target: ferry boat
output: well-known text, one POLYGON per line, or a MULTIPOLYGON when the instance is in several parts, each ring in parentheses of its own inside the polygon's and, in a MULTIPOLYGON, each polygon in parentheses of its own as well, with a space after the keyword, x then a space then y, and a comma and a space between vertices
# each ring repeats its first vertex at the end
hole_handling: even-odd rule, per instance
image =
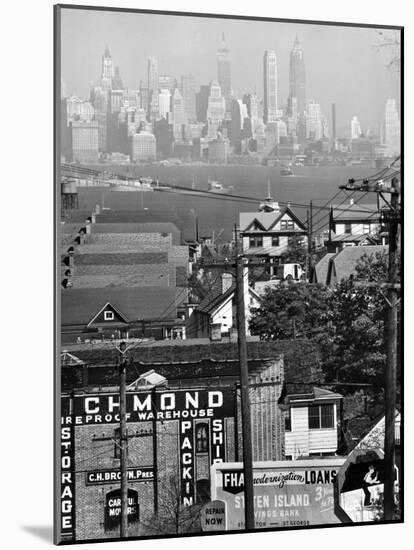
POLYGON ((216 180, 209 180, 208 183, 208 190, 212 192, 219 193, 227 193, 230 191, 230 187, 226 187, 224 186, 216 180))

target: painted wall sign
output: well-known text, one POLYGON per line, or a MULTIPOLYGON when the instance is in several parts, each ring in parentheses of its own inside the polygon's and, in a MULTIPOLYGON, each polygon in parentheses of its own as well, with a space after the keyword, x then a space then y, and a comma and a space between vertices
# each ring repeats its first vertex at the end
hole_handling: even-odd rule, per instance
MULTIPOLYGON (((86 484, 89 485, 104 484, 117 483, 121 481, 121 474, 120 470, 106 469, 108 470, 97 470, 86 472, 86 484)), ((128 481, 138 482, 153 481, 154 479, 154 472, 152 467, 143 467, 141 468, 129 468, 127 472, 128 481)))
POLYGON ((224 423, 224 419, 212 419, 210 426, 211 434, 210 432, 211 450, 211 460, 212 464, 224 462, 225 460, 225 442, 224 423))
POLYGON ((194 423, 189 420, 180 422, 180 473, 181 495, 181 501, 183 505, 188 506, 194 504, 194 423))
MULTIPOLYGON (((106 494, 105 515, 105 530, 119 529, 121 517, 121 489, 117 489, 106 494)), ((127 514, 129 523, 135 522, 139 520, 139 515, 138 492, 128 488, 128 496, 127 500, 128 504, 127 514)))
MULTIPOLYGON (((134 422, 157 420, 163 421, 174 420, 220 418, 233 415, 233 392, 229 390, 200 390, 188 391, 179 390, 175 391, 157 392, 153 400, 150 392, 128 392, 126 397, 127 421, 134 422)), ((69 415, 69 397, 62 397, 62 424, 89 425, 119 422, 119 394, 115 393, 107 394, 100 394, 78 395, 73 398, 73 415, 69 415)))
POLYGON ((74 449, 73 426, 61 425, 61 453, 60 476, 60 528, 62 540, 75 540, 75 489, 74 466, 74 449))
MULTIPOLYGON (((339 469, 345 459, 329 459, 294 461, 264 462, 254 464, 254 503, 256 528, 275 528, 340 523, 334 512, 334 483, 339 469)), ((244 529, 244 477, 241 463, 217 463, 212 466, 212 499, 223 500, 226 504, 226 530, 244 529)))

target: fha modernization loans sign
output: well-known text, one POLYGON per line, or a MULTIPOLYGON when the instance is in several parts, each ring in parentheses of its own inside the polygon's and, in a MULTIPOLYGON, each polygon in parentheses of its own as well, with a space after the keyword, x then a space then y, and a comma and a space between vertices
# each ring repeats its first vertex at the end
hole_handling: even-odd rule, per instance
MULTIPOLYGON (((340 523, 334 512, 334 484, 339 468, 343 465, 344 459, 329 459, 294 461, 263 462, 254 464, 254 504, 256 528, 275 528, 340 523)), ((212 465, 212 500, 219 500, 225 502, 225 520, 226 530, 244 529, 244 477, 241 463, 224 463, 212 465)))

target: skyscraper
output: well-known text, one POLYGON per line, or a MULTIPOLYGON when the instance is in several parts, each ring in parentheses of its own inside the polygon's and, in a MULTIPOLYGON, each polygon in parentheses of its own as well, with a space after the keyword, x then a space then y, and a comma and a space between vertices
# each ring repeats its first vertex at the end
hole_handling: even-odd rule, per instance
POLYGON ((121 78, 120 76, 119 67, 115 67, 115 72, 114 76, 112 80, 112 89, 119 90, 125 89, 124 88, 123 83, 121 78))
POLYGON ((297 36, 296 37, 290 54, 289 73, 289 97, 297 97, 297 103, 298 115, 303 113, 306 109, 306 100, 305 77, 305 66, 303 52, 297 36))
POLYGON ((263 63, 264 61, 264 119, 265 123, 277 121, 277 106, 278 102, 277 91, 277 60, 275 51, 269 50, 264 53, 263 63))
POLYGON ((102 57, 102 68, 101 77, 102 87, 105 89, 110 89, 112 85, 112 80, 114 77, 114 70, 112 58, 108 48, 106 47, 105 51, 102 57))
POLYGON ((149 57, 148 60, 148 107, 150 120, 155 120, 158 115, 158 63, 157 59, 153 57, 149 57))
POLYGON ((221 88, 221 91, 225 99, 226 103, 226 109, 229 110, 230 108, 232 96, 231 83, 231 60, 230 51, 225 41, 225 37, 223 32, 222 37, 222 42, 220 47, 218 51, 218 82, 221 88))
POLYGON ((220 85, 217 81, 213 80, 210 85, 210 94, 208 100, 207 119, 217 122, 221 122, 225 116, 225 100, 222 94, 220 85))
POLYGON ((174 131, 174 138, 178 140, 183 139, 183 130, 187 122, 186 112, 185 111, 183 98, 178 88, 175 88, 172 98, 171 105, 171 117, 173 125, 174 131))
POLYGON ((159 117, 168 120, 169 115, 171 106, 171 93, 169 89, 161 89, 159 95, 159 117))
POLYGON ((393 155, 400 154, 400 150, 401 146, 400 141, 400 120, 395 99, 387 99, 385 107, 385 144, 388 155, 393 155))
POLYGON ((351 120, 351 139, 355 139, 359 138, 362 132, 361 131, 361 127, 357 116, 355 115, 354 115, 351 120))
POLYGON ((324 135, 323 118, 320 106, 321 105, 312 100, 310 100, 308 104, 306 120, 306 137, 311 140, 316 141, 321 140, 324 135))
POLYGON ((181 75, 181 93, 183 97, 184 106, 188 120, 193 122, 197 120, 196 113, 196 108, 195 79, 193 75, 189 74, 190 75, 181 75))

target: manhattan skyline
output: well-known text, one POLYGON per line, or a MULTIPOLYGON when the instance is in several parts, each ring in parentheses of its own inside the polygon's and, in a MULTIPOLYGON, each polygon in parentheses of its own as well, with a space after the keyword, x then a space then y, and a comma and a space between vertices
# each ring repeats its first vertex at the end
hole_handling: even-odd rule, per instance
POLYGON ((322 110, 329 115, 331 102, 337 105, 337 128, 343 133, 353 115, 357 115, 364 127, 377 125, 383 118, 384 103, 389 98, 396 98, 399 104, 399 74, 386 68, 387 54, 378 48, 378 35, 373 28, 331 26, 265 21, 254 21, 136 13, 132 14, 67 10, 62 19, 62 76, 69 94, 88 98, 90 89, 100 77, 102 53, 108 46, 115 66, 119 66, 121 78, 127 88, 137 88, 140 80, 146 81, 148 57, 157 58, 159 74, 167 74, 178 80, 185 74, 194 74, 197 89, 217 79, 217 54, 222 42, 223 32, 231 58, 231 83, 234 95, 238 97, 254 92, 263 98, 263 55, 266 50, 275 50, 278 64, 278 105, 286 106, 289 93, 289 58, 296 35, 303 50, 306 69, 306 97, 321 104, 322 110))

